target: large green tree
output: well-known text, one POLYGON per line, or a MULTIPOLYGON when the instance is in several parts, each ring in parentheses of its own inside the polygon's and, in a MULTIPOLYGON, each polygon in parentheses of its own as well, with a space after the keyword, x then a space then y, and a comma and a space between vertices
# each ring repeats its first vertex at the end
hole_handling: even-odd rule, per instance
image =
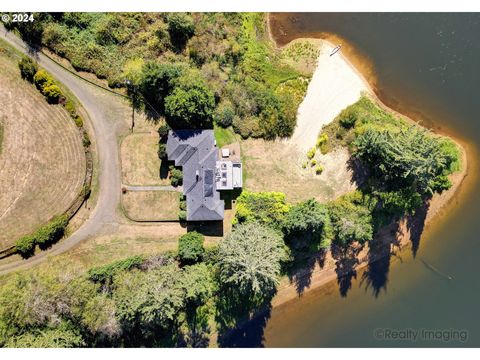
POLYGON ((184 127, 195 128, 208 128, 212 127, 212 119, 215 106, 215 99, 213 93, 199 76, 200 75, 193 73, 185 76, 181 79, 171 93, 165 100, 165 110, 167 121, 172 128, 184 127))
POLYGON ((282 237, 275 231, 265 226, 255 223, 249 223, 236 226, 233 232, 229 233, 222 241, 219 246, 219 275, 222 283, 239 291, 239 292, 248 296, 260 296, 264 297, 273 293, 278 283, 281 269, 281 262, 287 260, 287 255, 282 237))
POLYGON ((354 142, 356 148, 354 155, 365 163, 379 180, 387 184, 395 190, 407 187, 411 187, 423 195, 431 195, 435 192, 440 192, 449 188, 451 184, 447 177, 455 163, 458 163, 458 150, 456 151, 450 146, 446 145, 446 139, 434 135, 416 126, 411 127, 397 131, 379 129, 374 127, 367 128, 354 142))
POLYGON ((310 199, 292 206, 291 208, 285 217, 282 228, 287 240, 289 241, 289 245, 297 248, 306 246, 319 245, 322 240, 327 240, 331 226, 327 208, 314 199, 310 199))

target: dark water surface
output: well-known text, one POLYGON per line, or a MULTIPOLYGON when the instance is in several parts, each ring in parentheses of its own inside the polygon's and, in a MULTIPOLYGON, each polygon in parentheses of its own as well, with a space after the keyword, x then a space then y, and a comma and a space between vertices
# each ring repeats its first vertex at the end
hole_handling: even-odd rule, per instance
POLYGON ((377 93, 384 102, 398 110, 417 115, 426 124, 453 135, 468 146, 470 173, 459 195, 452 202, 447 214, 434 226, 428 227, 422 235, 417 255, 414 259, 409 249, 403 251, 389 262, 381 263, 368 274, 360 270, 345 298, 341 297, 336 282, 306 294, 301 298, 273 310, 264 330, 262 345, 269 347, 395 346, 480 346, 480 284, 479 277, 480 251, 478 230, 480 222, 480 187, 476 181, 477 163, 477 150, 480 140, 480 14, 273 14, 271 23, 273 36, 282 44, 298 37, 320 37, 323 32, 337 34, 371 60, 377 79, 377 93), (411 340, 379 340, 378 338, 395 336, 392 330, 402 330, 397 336, 411 340), (422 333, 422 329, 443 331, 435 333, 422 333))

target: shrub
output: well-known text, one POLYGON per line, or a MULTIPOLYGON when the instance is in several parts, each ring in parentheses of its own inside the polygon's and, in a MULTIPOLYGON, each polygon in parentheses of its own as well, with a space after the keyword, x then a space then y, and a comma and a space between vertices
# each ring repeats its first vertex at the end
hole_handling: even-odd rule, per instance
POLYGON ((47 224, 39 229, 34 235, 37 244, 41 246, 47 246, 59 240, 64 234, 65 229, 68 224, 68 219, 65 215, 61 215, 56 217, 51 221, 47 224))
POLYGON ((181 210, 185 211, 187 207, 186 199, 185 195, 181 194, 180 193, 179 200, 179 206, 180 210, 181 210))
POLYGON ((328 153, 329 149, 328 142, 328 135, 325 133, 324 133, 320 135, 317 140, 316 147, 320 149, 321 153, 324 154, 328 153))
POLYGON ((258 222, 278 229, 283 221, 284 217, 289 212, 289 206, 286 202, 285 194, 278 192, 262 192, 256 193, 245 191, 237 198, 237 205, 234 224, 241 223, 258 222))
POLYGON ((36 239, 32 236, 24 236, 16 241, 15 248, 17 252, 21 255, 25 257, 30 256, 32 255, 35 249, 36 243, 36 239))
POLYGON ((313 167, 317 164, 317 160, 316 159, 312 159, 311 162, 311 167, 313 167))
POLYGON ((91 281, 104 284, 108 282, 112 282, 114 276, 120 272, 130 270, 134 268, 138 268, 144 261, 144 257, 136 255, 122 260, 116 261, 112 263, 97 267, 91 268, 88 272, 88 276, 91 281))
POLYGON ((315 173, 318 175, 320 175, 323 171, 324 170, 323 166, 319 165, 315 168, 315 173))
POLYGON ((357 119, 357 114, 354 107, 348 107, 341 112, 339 116, 339 122, 342 127, 346 129, 350 129, 350 128, 354 127, 355 124, 357 119))
POLYGON ((158 145, 158 157, 163 160, 163 159, 167 158, 167 153, 166 144, 162 142, 159 142, 158 145))
POLYGON ((58 104, 58 103, 60 99, 63 95, 60 88, 56 85, 52 83, 46 83, 42 90, 42 94, 46 97, 48 103, 53 104, 58 104))
POLYGON ((313 156, 314 158, 316 152, 316 148, 314 147, 310 149, 307 153, 307 158, 309 159, 313 159, 313 156))
POLYGON ((170 13, 167 18, 168 31, 173 44, 177 49, 183 48, 188 39, 194 35, 195 31, 195 26, 192 17, 187 14, 183 13, 170 13))
POLYGON ((183 174, 182 170, 179 169, 174 167, 175 166, 170 166, 169 169, 170 173, 170 177, 171 185, 175 187, 181 185, 183 182, 183 174))
POLYGON ((33 79, 34 83, 38 90, 43 91, 44 86, 46 86, 46 84, 52 84, 53 80, 51 76, 44 70, 38 70, 35 75, 33 79))
POLYGON ((20 60, 18 64, 22 78, 30 82, 33 82, 34 77, 38 70, 38 68, 37 64, 32 61, 29 57, 25 56, 23 56, 21 60, 20 60))
POLYGON ((80 116, 76 115, 78 116, 74 117, 74 121, 76 126, 80 128, 82 128, 84 124, 83 121, 83 120, 80 116))
POLYGON ((230 101, 226 100, 221 102, 216 109, 213 116, 215 123, 220 126, 226 128, 232 125, 233 124, 233 120, 235 116, 235 111, 233 105, 230 101))
POLYGON ((186 211, 182 210, 180 210, 178 214, 179 220, 180 221, 182 222, 187 220, 187 215, 186 211))
POLYGON ((68 99, 67 99, 63 105, 65 109, 70 115, 71 117, 75 119, 78 116, 76 112, 76 108, 74 103, 72 100, 68 99))
POLYGON ((165 143, 167 141, 169 129, 171 128, 167 125, 169 124, 163 123, 165 124, 160 125, 158 129, 158 133, 160 138, 160 141, 165 143))
POLYGON ((253 116, 249 116, 245 118, 241 118, 237 116, 235 116, 232 123, 234 131, 240 135, 244 139, 251 137, 258 138, 256 137, 261 137, 263 133, 259 125, 259 118, 253 116))
POLYGON ((182 264, 192 264, 197 262, 201 260, 204 253, 204 249, 203 245, 204 241, 204 236, 195 231, 182 235, 179 239, 178 248, 178 255, 182 264))

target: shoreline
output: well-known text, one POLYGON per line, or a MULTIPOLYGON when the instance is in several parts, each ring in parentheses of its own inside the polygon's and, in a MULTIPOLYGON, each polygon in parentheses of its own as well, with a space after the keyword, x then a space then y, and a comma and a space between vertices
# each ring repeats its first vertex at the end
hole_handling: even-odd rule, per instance
MULTIPOLYGON (((440 129, 429 129, 434 133, 438 135, 446 136, 453 140, 461 152, 461 169, 450 176, 453 187, 441 194, 435 194, 431 199, 424 223, 425 232, 433 230, 436 226, 441 225, 442 218, 453 210, 453 199, 457 200, 456 206, 460 197, 468 195, 470 188, 475 182, 475 176, 469 180, 467 186, 460 186, 465 182, 471 170, 471 154, 475 148, 468 142, 453 132, 444 130, 444 126, 440 129)), ((340 40, 342 44, 342 50, 337 53, 365 85, 368 90, 368 95, 372 97, 375 102, 385 110, 403 118, 424 128, 429 128, 420 124, 412 118, 407 110, 405 114, 386 105, 377 95, 376 78, 373 71, 373 66, 363 58, 354 57, 355 49, 345 41, 334 34, 322 34, 327 38, 312 38, 302 37, 293 39, 280 47, 272 34, 270 24, 270 14, 267 14, 267 30, 269 39, 278 50, 286 46, 293 41, 312 40, 334 47, 335 46, 330 40, 340 40), (347 48, 347 55, 343 54, 343 48, 347 48), (348 57, 348 52, 353 60, 348 57)), ((317 289, 337 279, 335 261, 328 250, 324 265, 321 269, 317 263, 313 272, 303 270, 304 275, 310 277, 310 284, 300 295, 294 285, 287 277, 282 278, 277 293, 272 301, 272 308, 278 307, 295 300, 312 290, 317 289)), ((368 246, 359 253, 359 263, 354 267, 355 272, 365 267, 370 263, 381 259, 392 254, 396 250, 403 251, 411 246, 411 242, 404 219, 401 219, 399 229, 404 235, 398 237, 398 246, 391 245, 389 253, 368 254, 368 246)), ((388 233, 390 226, 386 226, 378 232, 386 231, 387 233, 381 237, 392 237, 388 233)), ((302 269, 297 274, 302 277, 302 269)))

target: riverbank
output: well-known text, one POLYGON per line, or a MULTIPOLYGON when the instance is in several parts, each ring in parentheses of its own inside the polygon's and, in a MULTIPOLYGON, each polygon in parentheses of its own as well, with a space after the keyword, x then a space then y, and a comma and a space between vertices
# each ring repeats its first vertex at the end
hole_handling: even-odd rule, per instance
MULTIPOLYGON (((376 83, 371 64, 367 61, 362 65, 363 57, 351 59, 348 55, 355 53, 352 47, 342 41, 342 50, 333 56, 337 64, 328 66, 327 57, 335 45, 325 39, 316 39, 326 51, 320 54, 316 72, 323 76, 313 76, 305 99, 309 103, 315 104, 315 98, 322 95, 321 90, 325 85, 326 73, 319 68, 326 63, 330 70, 341 69, 341 76, 336 77, 335 74, 328 74, 328 78, 337 80, 343 79, 343 83, 335 86, 340 88, 349 84, 362 84, 369 95, 384 109, 404 118, 408 121, 417 123, 413 119, 390 108, 379 99, 375 91, 376 83), (347 54, 342 53, 345 49, 347 54)), ((385 252, 385 247, 375 253, 369 251, 367 246, 358 253, 358 262, 354 269, 356 271, 397 251, 411 246, 412 232, 418 232, 417 228, 411 226, 405 218, 398 224, 393 224, 382 229, 378 235, 380 241, 390 244, 389 251, 385 252)), ((437 194, 433 197, 419 220, 422 232, 434 225, 433 219, 437 220, 446 208, 447 204, 452 203, 469 171, 469 165, 466 147, 459 139, 453 138, 461 152, 462 165, 460 170, 449 177, 453 184, 450 189, 442 194, 437 194)), ((324 102, 322 106, 327 106, 327 109, 321 109, 323 116, 318 123, 313 122, 315 118, 319 119, 318 112, 305 112, 298 117, 303 116, 303 122, 298 121, 301 127, 298 135, 294 134, 292 140, 297 138, 297 144, 303 142, 298 139, 302 138, 301 133, 310 135, 301 147, 307 148, 315 143, 310 144, 324 124, 330 122, 344 108, 350 104, 343 104, 349 97, 345 97, 339 102, 324 102), (326 113, 332 113, 329 121, 323 118, 326 113), (342 109, 337 109, 339 105, 343 105, 342 109)), ((317 261, 313 270, 309 269, 301 270, 294 277, 298 279, 304 277, 309 285, 304 292, 320 287, 334 280, 340 275, 347 275, 348 270, 340 274, 336 269, 336 261, 329 251, 325 256, 321 268, 317 261)), ((295 284, 285 277, 281 282, 277 294, 271 304, 275 307, 296 299, 299 295, 295 284)), ((273 43, 279 45, 274 39, 270 30, 270 21, 268 21, 269 36, 273 43)), ((338 40, 334 35, 328 34, 328 39, 338 40)), ((305 108, 303 103, 299 109, 305 108)), ((284 47, 288 43, 280 45, 284 47)))

